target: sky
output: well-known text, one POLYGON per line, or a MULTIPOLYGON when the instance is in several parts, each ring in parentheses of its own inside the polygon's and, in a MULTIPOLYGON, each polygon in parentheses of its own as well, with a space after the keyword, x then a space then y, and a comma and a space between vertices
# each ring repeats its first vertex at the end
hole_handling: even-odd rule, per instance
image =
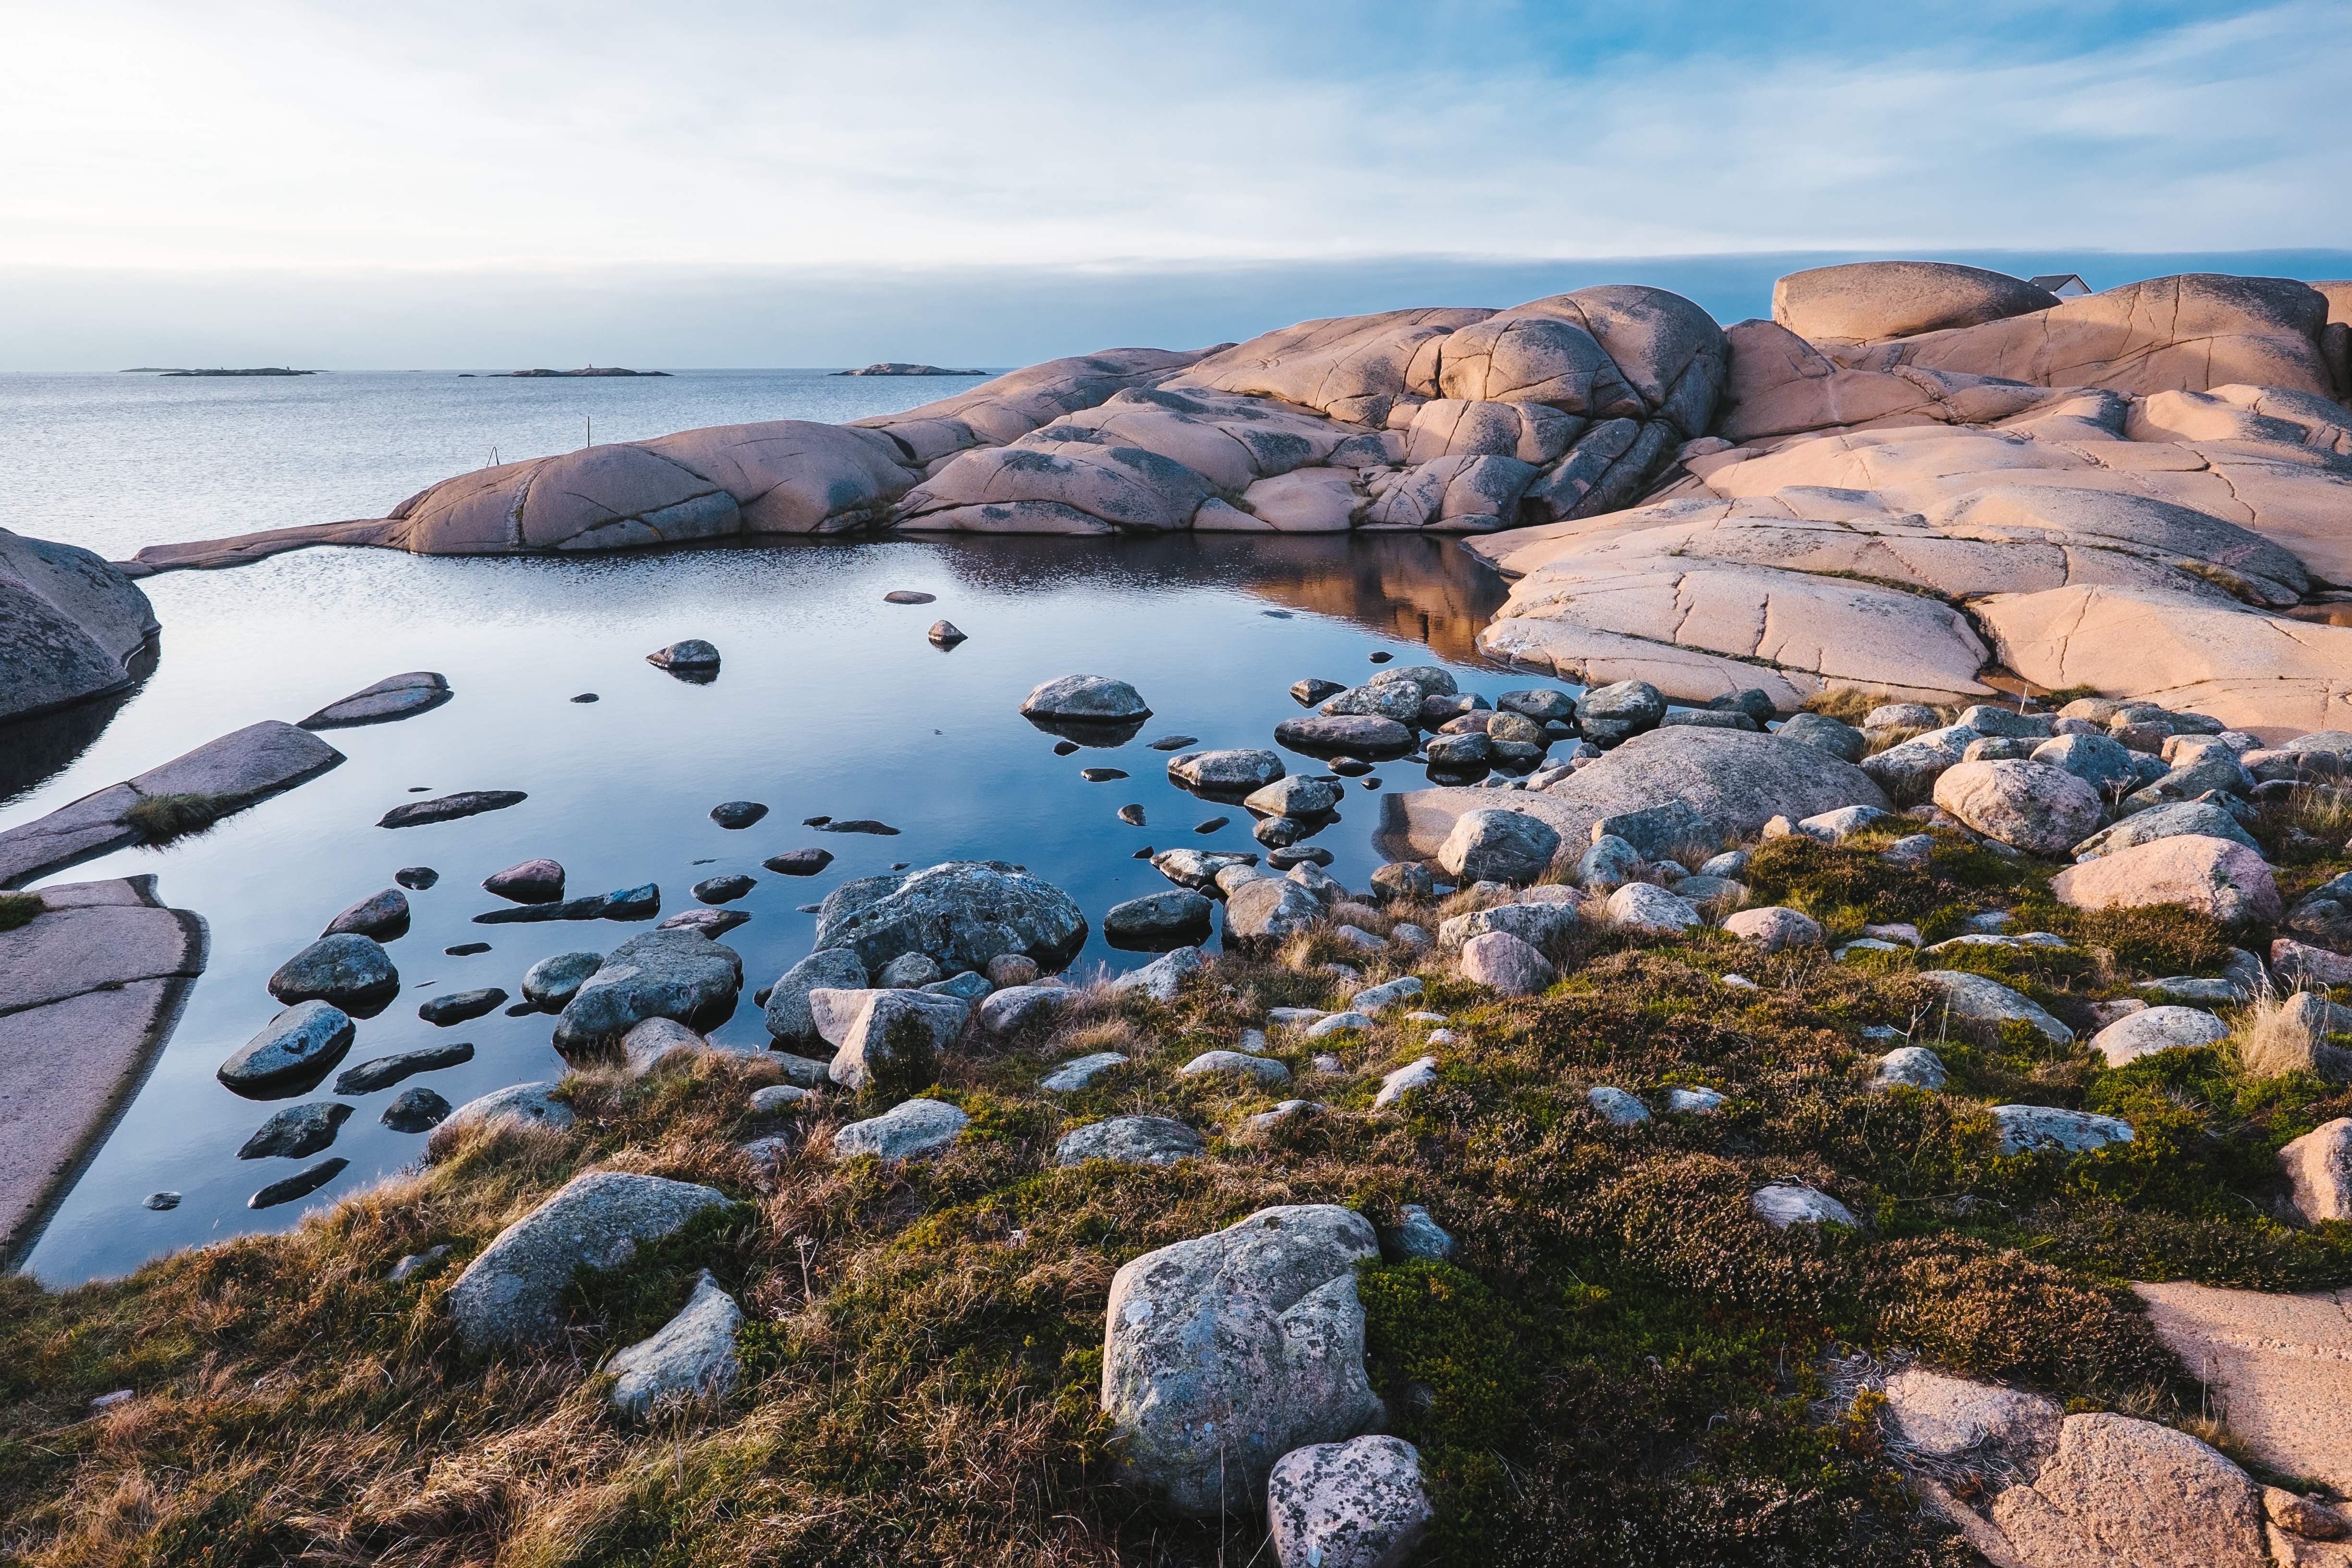
POLYGON ((1728 320, 1763 311, 1777 272, 1829 259, 1927 255, 2112 283, 2185 267, 2318 277, 2352 274, 2352 219, 2334 184, 2352 148, 2352 6, 2335 0, 2273 4, 1832 0, 1227 5, 751 4, 715 0, 324 4, 0 0, 0 369, 103 368, 131 363, 835 364, 891 357, 1003 365, 1124 342, 1191 346, 1311 316, 1406 304, 1496 303, 1606 279, 1676 286, 1728 320))

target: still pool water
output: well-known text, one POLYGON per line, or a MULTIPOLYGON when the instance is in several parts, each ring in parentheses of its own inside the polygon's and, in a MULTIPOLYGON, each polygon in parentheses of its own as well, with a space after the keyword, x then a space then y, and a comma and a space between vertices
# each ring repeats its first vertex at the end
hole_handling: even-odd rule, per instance
MULTIPOLYGON (((348 763, 188 842, 119 852, 47 879, 56 883, 152 872, 163 900, 208 921, 211 956, 170 1045, 30 1254, 26 1267, 54 1286, 121 1272, 170 1247, 277 1228, 411 1162, 425 1141, 378 1123, 396 1088, 361 1097, 332 1148, 351 1167, 310 1199, 257 1214, 247 1196, 310 1162, 236 1159, 236 1150, 275 1109, 229 1094, 214 1070, 277 1010, 264 981, 340 911, 419 864, 440 871, 438 886, 410 896, 414 926, 389 948, 402 973, 403 998, 360 1028, 347 1063, 457 1039, 477 1047, 470 1063, 411 1079, 453 1101, 562 1073, 547 1016, 491 1016, 443 1030, 416 1016, 421 1000, 491 984, 515 994, 529 965, 558 951, 611 947, 647 924, 473 925, 497 900, 478 886, 492 871, 541 855, 562 862, 574 894, 658 882, 665 914, 690 906, 689 885, 720 872, 751 874, 750 921, 724 937, 745 959, 746 994, 717 1040, 765 1044, 751 994, 809 952, 815 920, 798 910, 848 878, 962 858, 1013 860, 1070 891, 1097 929, 1075 970, 1143 963, 1102 942, 1100 918, 1115 902, 1169 886, 1135 851, 1147 846, 1254 848, 1247 812, 1184 795, 1144 742, 1172 731, 1207 747, 1268 746, 1300 677, 1361 680, 1375 652, 1452 667, 1465 688, 1489 696, 1527 681, 1481 661, 1470 641, 1504 594, 1451 540, 1394 538, 914 541, 669 552, 588 560, 457 560, 319 549, 228 572, 169 574, 145 582, 164 628, 159 669, 78 753, 79 733, 0 781, 0 827, 11 826, 258 719, 295 719, 390 673, 430 668, 449 678, 455 700, 403 722, 328 733, 348 763), (1130 680, 1156 712, 1127 746, 1064 757, 1016 709, 1039 681, 1082 671, 1130 680), (393 831, 373 824, 416 790, 526 790, 522 805, 453 823, 393 831), (715 642, 725 662, 714 684, 688 685, 644 661, 647 652, 689 636, 715 642), (762 858, 813 844, 837 856, 821 877, 774 876, 762 858), (817 816, 878 818, 903 830, 896 838, 822 834, 801 824, 817 816), (708 811, 737 798, 772 808, 751 829, 721 830, 708 811), (943 653, 924 634, 943 616, 971 639, 943 653), (930 605, 884 604, 900 587, 936 594, 930 605), (141 1206, 159 1188, 184 1195, 168 1213, 141 1206), (1124 768, 1126 779, 1083 782, 1088 765, 1124 768), (476 940, 492 951, 452 958, 443 949, 476 940), (1144 806, 1144 827, 1118 819, 1129 804, 1144 806)), ((1341 879, 1360 888, 1374 866, 1375 794, 1353 785, 1340 821, 1318 836, 1341 879)), ((1374 774, 1389 788, 1418 786, 1420 769, 1391 763, 1374 774)))

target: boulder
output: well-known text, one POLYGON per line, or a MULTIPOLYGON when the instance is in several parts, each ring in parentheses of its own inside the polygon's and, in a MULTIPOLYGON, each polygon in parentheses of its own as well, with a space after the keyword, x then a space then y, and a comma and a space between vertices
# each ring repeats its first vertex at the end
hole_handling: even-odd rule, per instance
POLYGON ((1417 861, 1398 861, 1382 865, 1372 872, 1370 880, 1372 895, 1381 902, 1427 900, 1434 896, 1434 881, 1427 867, 1417 861))
POLYGON ((1837 1200, 1807 1185, 1772 1183, 1751 1194, 1750 1210, 1776 1229, 1784 1230, 1793 1225, 1833 1223, 1852 1228, 1860 1228, 1853 1212, 1837 1200))
POLYGON ((651 1071, 674 1050, 708 1048, 708 1041, 700 1035, 671 1018, 657 1016, 644 1020, 628 1030, 621 1041, 620 1055, 632 1074, 642 1075, 651 1071))
POLYGON ((1128 1058, 1118 1052, 1102 1052, 1069 1060, 1040 1081, 1040 1087, 1052 1092, 1071 1093, 1084 1089, 1101 1073, 1127 1064, 1128 1058))
POLYGON ((377 893, 352 905, 335 917, 321 934, 355 933, 381 942, 395 940, 408 931, 412 914, 405 896, 399 889, 389 889, 377 893))
POLYGON ((2062 1418, 2053 1455, 2032 1482, 2009 1487, 1992 1497, 1990 1515, 2028 1568, 2105 1563, 2157 1568, 2257 1568, 2267 1560, 2258 1489, 2243 1471, 2209 1446, 2179 1430, 2118 1415, 2084 1413, 2062 1418))
POLYGON ((5 690, 0 690, 0 721, 53 711, 130 686, 139 678, 142 655, 159 627, 145 594, 121 571, 87 549, 23 536, 0 528, 0 666, 10 673, 5 690))
POLYGON ((1290 1076, 1288 1067, 1275 1058, 1234 1050, 1219 1049, 1206 1052, 1193 1058, 1178 1069, 1181 1076, 1227 1073, 1251 1078, 1266 1084, 1286 1081, 1290 1076))
POLYGON ((1418 1258, 1442 1262, 1452 1258, 1458 1249, 1454 1238, 1441 1227, 1424 1206, 1418 1205, 1403 1205, 1399 1208, 1397 1227, 1382 1238, 1387 1256, 1394 1262, 1418 1258))
POLYGON ((1680 801, 1725 837, 1752 838, 1776 815, 1798 820, 1853 805, 1886 809, 1893 804, 1866 773, 1815 747, 1769 735, 1728 731, 1675 728, 1637 736, 1544 793, 1549 799, 1588 809, 1595 819, 1647 810, 1665 801, 1680 801))
POLYGON ((1383 718, 1409 725, 1417 722, 1423 699, 1418 688, 1407 682, 1380 682, 1346 689, 1319 705, 1318 712, 1326 716, 1353 715, 1383 718))
POLYGON ((292 1093, 318 1081, 348 1053, 356 1033, 352 1017, 324 1000, 303 1000, 276 1015, 261 1031, 215 1069, 218 1079, 234 1092, 252 1098, 268 1098, 276 1091, 293 1085, 292 1093))
POLYGON ((428 1087, 414 1086, 394 1098, 381 1114, 381 1124, 395 1131, 410 1133, 426 1131, 438 1125, 451 1114, 452 1109, 447 1100, 428 1087))
MULTIPOLYGON (((2276 1473, 2312 1478, 2342 1495, 2352 1481, 2352 1318, 2345 1308, 2352 1294, 2341 1289, 2294 1294, 2221 1289, 2179 1281, 2133 1285, 2158 1338, 2212 1391, 2214 1405, 2226 1412, 2231 1432, 2276 1473)), ((2349 1533, 2338 1509, 2323 1518, 2297 1518, 2273 1494, 2269 1517, 2313 1539, 2343 1539, 2349 1533)))
POLYGON ((2082 780, 2104 799, 2137 785, 2137 778, 2132 752, 2108 736, 2068 733, 2038 743, 2029 754, 2032 762, 2061 769, 2082 780))
POLYGON ((1931 1092, 1941 1089, 1948 1079, 1948 1071, 1940 1058, 1932 1050, 1925 1047, 1908 1046, 1890 1050, 1878 1058, 1874 1067, 1872 1087, 1882 1089, 1903 1086, 1931 1092))
POLYGON ((420 1018, 437 1026, 447 1026, 484 1016, 508 1002, 509 995, 501 987, 485 987, 433 997, 421 1004, 417 1010, 420 1018))
POLYGON ((1255 868, 1258 857, 1253 852, 1239 853, 1203 851, 1186 848, 1163 851, 1152 857, 1152 866, 1176 885, 1205 892, 1212 889, 1221 889, 1220 874, 1232 868, 1255 868))
POLYGON ((1823 939, 1821 926, 1810 917, 1795 910, 1773 905, 1740 910, 1725 918, 1721 927, 1727 933, 1759 946, 1766 952, 1779 952, 1787 947, 1820 946, 1823 939))
POLYGON ((268 1157, 302 1158, 332 1145, 341 1124, 353 1113, 353 1106, 330 1100, 310 1102, 284 1110, 271 1116, 240 1148, 236 1157, 247 1160, 268 1157))
POLYGON ((1173 889, 1128 900, 1113 907, 1103 918, 1104 937, 1115 947, 1147 946, 1208 932, 1216 904, 1200 893, 1184 889, 1173 889))
POLYGON ((1221 795, 1245 795, 1263 788, 1286 776, 1285 765, 1276 752, 1258 749, 1232 749, 1180 754, 1170 760, 1167 772, 1172 780, 1196 792, 1221 795))
POLYGON ((1286 1453, 1273 1465, 1267 1485, 1269 1530, 1278 1568, 1402 1568, 1412 1558, 1436 1513, 1422 1478, 1418 1450, 1393 1436, 1364 1436, 1342 1443, 1312 1444, 1286 1453))
POLYGON ((1557 831, 1536 816, 1504 808, 1469 811, 1461 816, 1435 854, 1439 864, 1459 885, 1484 880, 1520 883, 1532 882, 1547 872, 1561 840, 1557 831))
POLYGON ((1261 787, 1245 796, 1242 803, 1248 809, 1262 816, 1308 818, 1321 816, 1333 811, 1345 796, 1343 781, 1308 776, 1288 776, 1261 787))
POLYGON ((1205 1153, 1206 1144, 1199 1133, 1183 1123, 1165 1117, 1141 1115, 1115 1118, 1080 1127, 1064 1135, 1055 1147, 1055 1163, 1067 1167, 1092 1160, 1166 1165, 1205 1153))
POLYGON ((1403 755, 1413 748, 1413 732, 1404 724, 1386 718, 1348 715, 1331 716, 1318 715, 1285 720, 1276 729, 1276 740, 1281 746, 1310 755, 1335 756, 1346 755, 1378 760, 1403 755))
MULTIPOLYGON (((1032 984, 1008 987, 992 993, 981 1002, 978 1014, 981 1026, 991 1035, 1006 1036, 1047 1023, 1057 1013, 1084 994, 1066 985, 1032 984)), ((1197 950, 1185 949, 1178 951, 1197 953, 1197 950)))
POLYGON ((1935 804, 1972 829, 2017 848, 2050 858, 2062 855, 2099 827, 2103 814, 2097 792, 2080 778, 2063 769, 2031 761, 1962 762, 1937 778, 1933 796, 1935 804))
POLYGON ((1073 675, 1047 681, 1034 688, 1024 700, 1020 710, 1024 717, 1087 722, 1118 722, 1149 718, 1151 711, 1132 686, 1121 680, 1092 675, 1073 675))
POLYGON ((1376 1110, 1398 1103, 1406 1095, 1420 1089, 1436 1087, 1441 1082, 1434 1057, 1423 1057, 1385 1075, 1373 1102, 1376 1110))
POLYGON ((2103 1054, 2110 1067, 2120 1067, 2145 1055, 2170 1048, 2191 1048, 2218 1043, 2228 1037, 2229 1028, 2217 1016, 2204 1009, 2165 1005, 2139 1009, 2106 1026, 2092 1037, 2090 1044, 2103 1054))
POLYGON ((742 980, 740 954, 694 930, 648 931, 620 944, 562 1008, 553 1036, 559 1050, 582 1051, 614 1046, 635 1026, 652 1016, 668 1017, 698 1029, 712 1027, 730 1014, 742 980))
POLYGON ((1247 949, 1275 946, 1318 925, 1325 915, 1324 906, 1309 890, 1285 877, 1252 880, 1229 890, 1224 908, 1223 939, 1228 948, 1247 949))
POLYGON ((1771 320, 1810 341, 1874 342, 1980 324, 2052 309, 2061 303, 2057 297, 2024 280, 1974 267, 1926 261, 1871 261, 1806 269, 1779 279, 1774 288, 1771 320))
POLYGON ((740 1373, 735 1343, 744 1315, 707 1268, 700 1272, 695 1289, 684 1308, 655 1335, 618 1352, 604 1369, 616 1379, 610 1395, 614 1407, 625 1416, 642 1421, 666 1409, 724 1396, 731 1390, 740 1373))
POLYGON ((1915 1364, 1889 1373, 1885 1380, 1885 1417, 1898 1440, 1911 1449, 1938 1458, 1984 1458, 2022 1466, 2040 1460, 2056 1447, 2063 1412, 2054 1402, 2035 1394, 1958 1378, 1915 1364))
POLYGON ((1863 731, 1827 716, 1811 712, 1798 712, 1782 724, 1776 733, 1778 738, 1814 746, 1846 763, 1858 764, 1867 752, 1869 741, 1863 731))
POLYGON ((559 1131, 573 1127, 577 1117, 568 1105, 552 1098, 558 1084, 539 1082, 509 1086, 461 1105, 441 1123, 445 1128, 457 1128, 509 1121, 526 1126, 541 1126, 559 1131))
POLYGON ((394 829, 442 823, 505 809, 520 804, 529 797, 526 792, 508 790, 467 791, 403 805, 385 813, 376 826, 394 829))
POLYGON ((1993 1107, 1989 1110, 2001 1154, 2054 1151, 2072 1152, 2096 1152, 2111 1143, 2133 1142, 2134 1131, 2128 1123, 2111 1117, 2044 1106, 2008 1105, 1993 1107))
POLYGON ((1255 1510, 1277 1458, 1309 1445, 1346 1441, 1380 1419, 1381 1402, 1370 1389, 1363 1361, 1364 1313, 1356 1293, 1356 1265, 1379 1258, 1378 1237, 1363 1215, 1329 1205, 1259 1210, 1226 1230, 1159 1249, 1127 1263, 1113 1279, 1107 1316, 1102 1406, 1122 1441, 1120 1466, 1176 1511, 1198 1517, 1255 1510))
POLYGON ((2271 870, 2257 851, 2232 840, 2199 835, 2179 835, 2163 837, 2101 856, 2062 871, 2050 884, 2053 896, 2071 906, 2087 910, 2179 903, 2225 924, 2277 921, 2283 908, 2271 870))
POLYGON ((1936 993, 1953 1020, 1991 1027, 2011 1021, 2022 1021, 2056 1044, 2071 1043, 2074 1031, 2023 994, 1986 976, 1962 971, 1933 970, 1921 972, 1917 978, 1936 993))
MULTIPOLYGON (((1573 934, 1579 923, 1575 907, 1565 902, 1498 904, 1447 919, 1439 928, 1438 938, 1441 948, 1456 948, 1486 931, 1507 931, 1537 949, 1573 934)), ((1415 981, 1412 994, 1418 994, 1420 987, 1415 981)))
POLYGON ((970 1119, 961 1110, 942 1101, 927 1099, 908 1100, 878 1117, 845 1125, 833 1136, 833 1151, 836 1158, 845 1160, 865 1154, 873 1154, 887 1164, 936 1153, 956 1142, 970 1119))
POLYGON ((1666 715, 1667 704, 1663 694, 1646 680, 1628 679, 1594 687, 1575 701, 1577 720, 1584 734, 1601 744, 1611 745, 1658 727, 1666 715))
POLYGON ((2230 811, 2211 802, 2200 799, 2158 805, 2133 813, 2074 847, 2073 855, 2079 861, 2113 854, 2162 838, 2190 836, 2229 840, 2259 853, 2259 846, 2230 811))
POLYGON ((593 952, 584 951, 557 954, 537 962, 526 973, 521 983, 523 997, 543 1011, 560 1011, 604 963, 603 955, 593 952))
POLYGON ((1664 860, 1699 847, 1711 851, 1724 837, 1722 826, 1682 799, 1673 799, 1639 810, 1611 814, 1593 823, 1590 835, 1594 845, 1610 837, 1624 842, 1644 860, 1664 860))
POLYGON ((1139 990, 1155 1001, 1165 1004, 1174 1003, 1185 980, 1204 969, 1208 962, 1197 947, 1176 947, 1141 968, 1118 976, 1111 984, 1113 995, 1121 995, 1139 990))
POLYGON ((2337 1118, 2287 1143, 2279 1151, 2278 1161, 2291 1185, 2289 1203, 2296 1216, 2306 1226, 2329 1221, 2352 1220, 2352 1118, 2337 1118))
POLYGON ((299 728, 311 731, 393 721, 431 710, 450 700, 453 693, 445 677, 434 672, 410 672, 387 678, 323 708, 298 723, 299 728))
POLYGON ((852 1089, 864 1089, 887 1071, 911 1083, 929 1083, 936 1074, 935 1059, 953 1044, 970 1017, 971 1008, 962 999, 916 991, 872 989, 847 990, 818 989, 809 992, 808 1002, 821 1037, 837 1048, 828 1071, 832 1080, 852 1089))
POLYGON ((1546 989, 1558 976, 1557 969, 1526 941, 1505 931, 1489 931, 1469 937, 1463 944, 1461 958, 1464 978, 1490 987, 1506 995, 1528 995, 1546 989))
POLYGON ((861 879, 838 888, 824 901, 814 939, 816 947, 851 949, 872 973, 904 952, 923 952, 949 973, 982 969, 993 957, 1010 952, 1025 954, 1048 972, 1060 972, 1084 945, 1089 927, 1075 900, 1061 889, 1010 864, 993 861, 952 861, 899 877, 861 879))
MULTIPOLYGON (((460 1337, 476 1345, 550 1338, 561 1331, 561 1304, 580 1268, 609 1269, 624 1267, 635 1257, 638 1246, 670 1235, 705 1210, 726 1205, 729 1200, 709 1187, 631 1173, 601 1170, 576 1176, 530 1213, 505 1228, 451 1286, 444 1300, 460 1337)), ((468 1106, 451 1118, 453 1123, 475 1108, 468 1106)))
MULTIPOLYGON (((1613 835, 1600 832, 1578 860, 1575 868, 1577 883, 1589 894, 1605 894, 1642 879, 1645 868, 1642 857, 1633 845, 1613 835)), ((1596 833, 1604 823, 1595 823, 1596 833)))
POLYGON ((1651 935, 1675 935, 1703 924, 1700 915, 1691 902, 1663 888, 1648 882, 1629 882, 1611 894, 1604 907, 1609 922, 1617 929, 1637 931, 1651 935))
POLYGON ((278 968, 267 984, 271 995, 289 1005, 317 998, 352 1012, 382 1005, 398 993, 400 974, 383 947, 372 938, 352 933, 337 933, 314 942, 278 968))
POLYGON ((1642 1124, 1651 1120, 1648 1109, 1634 1096, 1622 1089, 1603 1086, 1588 1089, 1587 1102, 1597 1116, 1614 1126, 1628 1127, 1642 1124))
POLYGON ((820 1037, 808 999, 810 994, 816 989, 863 990, 869 979, 865 966, 854 952, 837 948, 816 951, 784 972, 772 985, 763 1010, 763 1023, 770 1036, 776 1040, 807 1042, 820 1037))

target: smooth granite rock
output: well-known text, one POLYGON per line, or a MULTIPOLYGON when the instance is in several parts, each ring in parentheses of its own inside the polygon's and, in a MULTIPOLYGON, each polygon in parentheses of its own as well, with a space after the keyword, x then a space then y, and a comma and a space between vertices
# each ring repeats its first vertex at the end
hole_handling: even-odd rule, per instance
POLYGON ((653 931, 627 940, 615 949, 563 1007, 554 1032, 558 1049, 578 1051, 616 1046, 632 1026, 652 1016, 670 1017, 697 1029, 713 1026, 731 1011, 741 983, 741 962, 735 951, 691 930, 653 931))
POLYGON ((733 1298, 721 1289, 707 1268, 699 1273, 694 1290, 683 1309, 652 1337, 617 1352, 604 1369, 615 1378, 610 1399, 615 1410, 630 1419, 645 1420, 664 1410, 722 1397, 731 1390, 740 1373, 735 1342, 744 1317, 733 1298))
POLYGON ((908 1100, 878 1117, 845 1125, 834 1135, 833 1149, 836 1158, 846 1159, 871 1153, 888 1164, 937 1152, 954 1142, 971 1120, 963 1111, 944 1102, 927 1099, 908 1100))
POLYGON ((450 700, 454 694, 445 677, 434 672, 411 672, 389 677, 327 706, 299 721, 299 728, 312 731, 394 721, 432 710, 450 700))
POLYGON ((1197 1131, 1180 1121, 1160 1116, 1125 1116, 1092 1123, 1066 1133, 1055 1146, 1055 1163, 1066 1166, 1099 1160, 1130 1163, 1170 1164, 1204 1153, 1207 1144, 1197 1131))
POLYGON ((263 1029, 216 1068, 216 1078, 235 1092, 252 1098, 272 1098, 276 1090, 301 1091, 301 1088, 315 1083, 347 1054, 355 1037, 355 1026, 349 1016, 325 1000, 312 999, 299 1002, 277 1014, 263 1029))

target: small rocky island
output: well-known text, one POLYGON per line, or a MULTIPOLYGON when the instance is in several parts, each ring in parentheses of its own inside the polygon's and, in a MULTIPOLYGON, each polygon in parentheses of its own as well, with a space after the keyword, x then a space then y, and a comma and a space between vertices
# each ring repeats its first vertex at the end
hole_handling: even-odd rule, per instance
POLYGON ((949 369, 932 365, 896 362, 881 362, 859 369, 831 373, 838 376, 866 377, 870 376, 935 377, 950 376, 978 376, 989 374, 981 370, 949 369))
POLYGON ((320 374, 319 371, 287 367, 255 367, 250 368, 161 369, 154 373, 167 376, 203 377, 266 377, 320 374))
POLYGON ((593 365, 572 370, 537 368, 500 374, 507 377, 524 378, 593 377, 667 377, 670 373, 656 371, 641 371, 619 367, 597 367, 593 365))
MULTIPOLYGON (((410 894, 478 885, 484 925, 580 921, 580 947, 509 975, 565 1070, 458 1105, 413 1083, 378 1114, 420 1142, 415 1163, 282 1233, 154 1261, 128 1279, 50 1293, 0 1279, 8 1541, 27 1561, 2263 1568, 2352 1563, 2352 284, 2188 275, 2059 300, 2021 279, 1916 262, 1801 272, 1780 281, 1771 319, 1720 327, 1694 303, 1639 286, 1581 289, 1507 310, 1433 308, 1305 323, 1244 344, 1056 361, 906 413, 831 426, 782 420, 621 444, 459 476, 385 517, 164 548, 141 572, 337 542, 459 555, 885 529, 1057 534, 1412 531, 1513 582, 1483 670, 1291 670, 1297 712, 1198 750, 1170 732, 1126 754, 1167 752, 1166 775, 1257 851, 1144 847, 1155 890, 1087 909, 1044 877, 999 859, 807 883, 811 949, 768 977, 719 939, 751 918, 749 874, 566 898, 562 819, 518 790, 468 792, 395 807, 377 826, 513 812, 535 858, 452 852, 337 914, 249 1001, 254 1032, 222 1079, 289 1100, 315 1092, 400 989, 410 894), (1317 839, 1376 797, 1380 865, 1343 879, 1317 839), (713 1042, 749 985, 765 1048, 713 1042), (1098 921, 1125 973, 1072 966, 1098 921)), ((138 878, 0 896, 0 1149, 26 1194, 62 1178, 115 1072, 142 1060, 205 960, 194 912, 164 909, 138 878)), ((343 760, 314 732, 397 721, 462 698, 428 670, 268 721, 0 835, 1 887, 296 788, 343 760)), ((0 534, 0 713, 121 688, 152 619, 127 574, 69 548, 0 534)), ((1137 742, 1154 708, 1129 680, 1097 673, 998 692, 1058 755, 1137 742)), ((332 1146, 346 1101, 463 1059, 461 1045, 377 1057, 252 1134, 250 1158, 304 1162, 332 1146)), ((455 1024, 508 1002, 505 985, 422 999, 419 1016, 455 1024)), ((698 638, 646 655, 684 683, 715 675, 719 650, 698 638)), ((777 878, 823 879, 835 857, 800 842, 759 863, 777 878)), ((291 1204, 342 1173, 329 1157, 253 1194, 291 1204)), ((773 821, 760 802, 709 808, 724 829, 773 821)), ((882 823, 803 819, 814 833, 898 835, 882 823)))

